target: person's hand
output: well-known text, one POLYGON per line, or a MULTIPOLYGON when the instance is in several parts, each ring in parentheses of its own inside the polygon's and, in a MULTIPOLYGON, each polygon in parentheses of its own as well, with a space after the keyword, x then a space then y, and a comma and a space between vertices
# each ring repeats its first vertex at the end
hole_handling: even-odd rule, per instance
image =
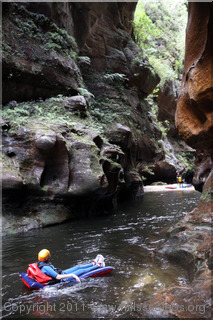
POLYGON ((77 277, 74 273, 72 276, 76 279, 77 282, 81 282, 81 281, 78 276, 77 277))

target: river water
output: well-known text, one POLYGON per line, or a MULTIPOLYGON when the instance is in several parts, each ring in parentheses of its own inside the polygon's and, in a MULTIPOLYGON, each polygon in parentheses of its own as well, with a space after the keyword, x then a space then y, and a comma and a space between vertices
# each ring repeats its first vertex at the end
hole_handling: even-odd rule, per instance
POLYGON ((162 230, 174 224, 182 217, 193 209, 201 196, 197 191, 179 191, 155 193, 148 192, 141 198, 133 202, 124 203, 118 206, 117 214, 78 220, 59 225, 31 231, 24 234, 12 235, 3 238, 3 284, 2 303, 3 307, 2 314, 3 318, 139 318, 143 317, 143 312, 151 306, 146 305, 146 301, 162 289, 175 285, 182 285, 187 286, 189 282, 186 271, 181 267, 164 259, 158 260, 152 258, 152 253, 164 240, 162 230), (26 272, 27 264, 37 261, 37 252, 44 248, 50 249, 52 256, 52 263, 57 267, 65 269, 75 265, 90 262, 99 253, 105 256, 106 266, 112 266, 117 269, 105 277, 89 278, 84 280, 79 284, 63 286, 59 285, 51 286, 39 291, 31 291, 26 288, 18 276, 18 272, 26 272))

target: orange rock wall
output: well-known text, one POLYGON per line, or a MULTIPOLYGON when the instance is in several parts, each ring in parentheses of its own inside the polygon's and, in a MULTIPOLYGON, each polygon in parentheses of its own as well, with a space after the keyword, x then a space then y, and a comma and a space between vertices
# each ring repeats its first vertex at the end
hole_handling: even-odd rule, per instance
POLYGON ((213 81, 212 76, 213 46, 212 40, 213 38, 213 3, 203 2, 189 2, 188 22, 186 32, 186 41, 185 62, 182 81, 182 85, 177 105, 176 116, 176 124, 181 138, 185 140, 187 144, 196 149, 207 150, 212 152, 213 145, 212 141, 213 125, 213 81))

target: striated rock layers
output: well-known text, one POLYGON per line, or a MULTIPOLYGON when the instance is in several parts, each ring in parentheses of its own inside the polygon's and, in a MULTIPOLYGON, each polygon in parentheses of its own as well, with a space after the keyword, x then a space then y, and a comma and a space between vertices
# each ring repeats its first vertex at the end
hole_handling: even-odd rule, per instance
POLYGON ((16 232, 60 222, 70 218, 82 215, 88 216, 94 213, 105 213, 115 205, 117 198, 133 197, 143 193, 143 185, 137 166, 162 161, 165 156, 161 144, 156 141, 161 140, 161 134, 149 114, 149 105, 144 99, 158 84, 159 78, 148 63, 141 63, 139 56, 141 51, 131 37, 132 28, 131 23, 136 3, 36 3, 3 3, 3 53, 2 57, 3 75, 3 204, 4 232, 16 232))

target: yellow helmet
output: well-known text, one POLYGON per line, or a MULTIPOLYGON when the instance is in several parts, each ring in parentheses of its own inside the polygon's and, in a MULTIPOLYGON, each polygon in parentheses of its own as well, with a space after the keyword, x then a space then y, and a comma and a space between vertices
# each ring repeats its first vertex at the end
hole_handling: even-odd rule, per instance
POLYGON ((38 254, 38 260, 41 262, 43 262, 49 259, 50 257, 50 251, 46 249, 42 249, 38 254))

